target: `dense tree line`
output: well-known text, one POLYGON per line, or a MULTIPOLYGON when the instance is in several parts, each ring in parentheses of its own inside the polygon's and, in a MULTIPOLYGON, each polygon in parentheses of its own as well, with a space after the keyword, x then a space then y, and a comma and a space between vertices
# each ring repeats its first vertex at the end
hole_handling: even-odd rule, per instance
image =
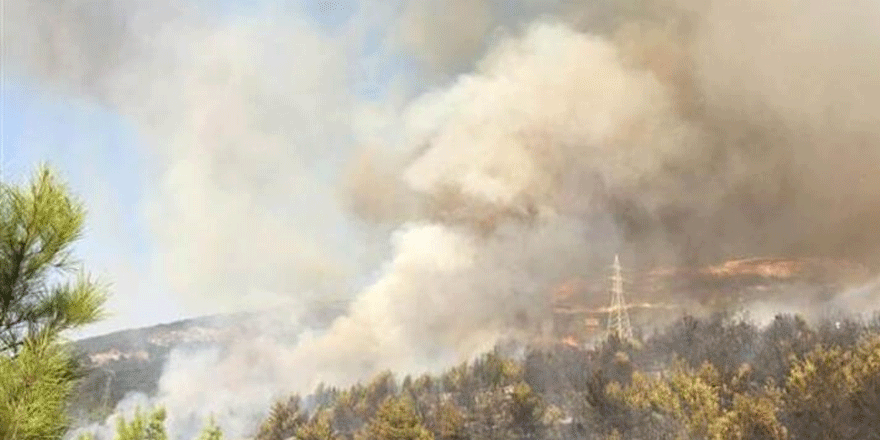
MULTIPOLYGON (((781 315, 761 329, 747 322, 718 315, 707 318, 686 317, 646 340, 627 342, 612 336, 591 351, 564 346, 528 350, 521 356, 507 356, 499 349, 437 375, 398 378, 386 371, 365 383, 346 388, 320 386, 305 398, 295 395, 274 404, 255 435, 256 440, 561 439, 733 439, 880 439, 880 320, 861 322, 853 320, 827 321, 813 327, 797 316, 781 315)), ((131 422, 119 421, 116 440, 167 440, 160 426, 165 413, 160 410, 146 416, 138 414, 131 422)), ((216 424, 210 420, 200 438, 215 440, 223 437, 216 424)))
POLYGON ((368 383, 344 389, 321 387, 304 399, 296 396, 275 405, 256 436, 257 440, 318 439, 644 439, 880 439, 880 320, 861 322, 849 319, 823 322, 813 328, 798 316, 780 315, 763 328, 719 314, 708 318, 685 317, 644 341, 626 342, 612 336, 592 351, 561 346, 550 349, 530 349, 520 358, 504 357, 498 350, 434 376, 406 377, 399 381, 386 371, 368 383))

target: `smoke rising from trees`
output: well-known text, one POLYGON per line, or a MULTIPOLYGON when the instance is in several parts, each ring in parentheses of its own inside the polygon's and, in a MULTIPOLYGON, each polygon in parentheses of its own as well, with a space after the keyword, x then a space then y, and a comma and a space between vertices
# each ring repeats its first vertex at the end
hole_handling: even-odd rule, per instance
MULTIPOLYGON (((444 19, 448 7, 430 2, 384 7, 365 2, 342 29, 328 32, 294 11, 278 8, 236 19, 212 17, 199 3, 187 9, 160 4, 31 0, 7 5, 11 59, 18 72, 39 76, 51 91, 92 99, 131 118, 149 139, 153 186, 146 208, 161 257, 155 262, 190 303, 234 310, 264 299, 253 292, 272 292, 295 298, 312 290, 320 296, 354 291, 350 312, 324 331, 268 346, 263 354, 231 350, 213 368, 265 355, 274 361, 250 367, 265 372, 266 384, 247 388, 259 397, 270 385, 302 391, 320 380, 349 382, 387 368, 404 371, 442 368, 491 347, 500 337, 531 330, 546 317, 547 289, 574 274, 597 273, 617 250, 639 264, 698 264, 747 255, 835 256, 877 266, 880 216, 880 123, 880 89, 871 73, 880 70, 879 5, 867 0, 830 5, 816 1, 667 1, 525 2, 522 14, 490 2, 458 0, 448 8, 467 12, 462 20, 444 19), (393 30, 380 38, 381 54, 414 58, 413 77, 392 77, 386 101, 366 99, 356 88, 371 82, 366 70, 382 56, 359 54, 372 27, 391 22, 393 30), (373 271, 372 283, 353 285, 373 271)), ((242 385, 224 380, 190 384, 189 395, 242 385)), ((195 407, 185 399, 169 415, 195 407)))

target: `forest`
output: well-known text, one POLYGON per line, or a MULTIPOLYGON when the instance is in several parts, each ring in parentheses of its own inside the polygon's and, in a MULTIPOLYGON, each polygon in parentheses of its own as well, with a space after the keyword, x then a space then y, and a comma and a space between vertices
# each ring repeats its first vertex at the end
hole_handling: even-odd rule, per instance
MULTIPOLYGON (((267 408, 265 418, 253 436, 257 440, 322 439, 803 439, 868 439, 880 437, 880 315, 868 321, 843 317, 811 324, 799 316, 780 314, 767 325, 759 326, 740 316, 720 312, 708 317, 686 316, 653 335, 625 339, 613 333, 592 350, 558 344, 539 347, 521 343, 498 345, 495 350, 439 374, 400 377, 390 370, 346 389, 323 384, 306 396, 292 395, 267 408)), ((2 221, 2 338, 0 370, 0 440, 63 438, 75 422, 66 416, 67 404, 82 371, 69 353, 65 332, 102 318, 106 288, 77 268, 70 249, 82 230, 84 210, 48 168, 41 168, 27 186, 4 185, 0 205, 2 221), (77 274, 74 282, 55 282, 72 273, 77 274)), ((166 440, 166 410, 160 406, 117 417, 115 440, 166 440)), ((216 440, 224 437, 218 421, 209 417, 199 439, 216 440)), ((95 438, 87 432, 79 440, 95 438)))
MULTIPOLYGON (((687 317, 643 340, 625 341, 613 334, 592 351, 561 345, 550 347, 501 346, 470 362, 460 364, 438 375, 399 376, 389 371, 347 389, 322 385, 306 396, 292 395, 272 405, 254 438, 260 440, 374 439, 379 440, 427 439, 864 439, 877 438, 880 415, 880 315, 866 321, 848 319, 828 320, 812 326, 797 315, 779 315, 764 328, 720 313, 706 318, 687 317)), ((164 440, 165 409, 157 408, 118 421, 116 440, 164 440)), ((214 420, 207 420, 200 439, 221 439, 222 435, 214 420)))
POLYGON ((348 440, 471 439, 880 440, 880 313, 880 80, 879 0, 247 0, 0 0, 0 371, 0 440, 348 440), (611 311, 629 310, 649 323, 614 327, 611 311), (609 290, 607 265, 617 257, 616 270, 609 290))

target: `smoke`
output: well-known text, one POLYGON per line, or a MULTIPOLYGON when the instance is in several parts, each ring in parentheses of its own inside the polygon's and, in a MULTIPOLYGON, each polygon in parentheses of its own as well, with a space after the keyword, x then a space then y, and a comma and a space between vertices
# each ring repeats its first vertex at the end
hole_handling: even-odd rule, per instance
MULTIPOLYGON (((355 200, 369 219, 406 219, 394 261, 324 337, 298 348, 313 354, 338 352, 329 365, 364 366, 358 377, 385 367, 418 368, 434 358, 433 346, 449 350, 459 359, 471 354, 473 334, 493 341, 516 325, 517 309, 502 306, 526 297, 527 310, 542 319, 543 294, 554 279, 596 269, 613 249, 623 249, 638 263, 700 264, 743 255, 833 256, 876 265, 879 243, 873 227, 880 219, 880 178, 872 171, 878 162, 877 90, 868 73, 879 67, 871 54, 880 40, 869 22, 879 11, 873 3, 846 4, 835 17, 818 20, 819 5, 766 2, 741 4, 718 2, 697 7, 685 4, 567 14, 533 23, 520 34, 501 38, 470 72, 414 98, 397 116, 399 161, 384 169, 367 156, 356 169, 355 200), (417 259, 424 269, 407 281, 408 267, 397 263, 427 231, 445 231, 429 241, 432 251, 417 259), (455 314, 445 315, 445 302, 432 301, 436 284, 442 285, 441 295, 466 305, 455 314), (617 27, 590 29, 591 13, 612 14, 617 27), (470 244, 454 246, 462 268, 448 269, 449 241, 470 244), (416 200, 394 214, 395 204, 371 191, 378 186, 395 201, 416 200), (437 316, 440 330, 423 327, 437 316), (438 281, 424 272, 450 274, 438 281)), ((422 47, 434 64, 454 57, 422 47)), ((783 310, 787 304, 761 303, 761 313, 783 310)), ((467 52, 456 45, 448 50, 467 58, 467 52)))
POLYGON ((205 313, 263 304, 267 298, 257 292, 272 292, 282 296, 309 291, 326 295, 345 291, 363 250, 344 241, 357 241, 357 231, 347 231, 330 185, 350 145, 350 70, 343 36, 330 36, 302 16, 287 14, 264 20, 273 10, 251 18, 219 19, 194 10, 178 11, 171 4, 118 2, 34 1, 9 4, 10 54, 19 72, 44 78, 49 89, 91 98, 135 122, 140 134, 150 140, 141 154, 149 166, 143 209, 157 248, 154 271, 168 278, 170 288, 182 295, 190 309, 205 313))
MULTIPOLYGON (((878 69, 875 53, 880 39, 872 23, 879 13, 876 4, 864 0, 826 7, 815 3, 749 2, 745 7, 729 2, 595 2, 577 7, 535 1, 520 15, 507 16, 492 2, 459 2, 451 6, 484 12, 467 15, 460 28, 439 19, 415 19, 428 13, 403 14, 403 23, 429 34, 444 33, 455 37, 424 39, 435 44, 408 44, 417 56, 449 72, 459 72, 465 66, 481 67, 470 55, 492 46, 495 52, 537 16, 603 40, 614 47, 620 68, 646 73, 658 82, 667 100, 654 109, 662 122, 681 127, 683 139, 666 150, 656 148, 653 137, 632 155, 656 168, 638 174, 638 185, 622 176, 592 180, 583 175, 601 175, 594 163, 614 162, 614 156, 593 156, 594 164, 550 171, 587 182, 575 191, 604 198, 604 211, 613 214, 625 237, 647 262, 707 263, 734 256, 761 254, 846 257, 876 266, 878 240, 871 227, 880 216, 880 179, 872 171, 878 158, 875 104, 879 93, 869 73, 878 69)), ((546 121, 534 122, 528 133, 512 133, 503 113, 468 138, 468 145, 481 144, 490 129, 504 132, 502 136, 531 136, 548 151, 565 151, 551 144, 570 140, 556 138, 546 121)), ((455 123, 419 121, 409 124, 425 131, 396 144, 412 145, 415 151, 441 141, 430 130, 452 132, 455 123)), ((555 63, 567 59, 568 50, 561 46, 542 74, 562 82, 573 77, 555 63)), ((556 97, 535 92, 530 101, 508 101, 509 109, 542 109, 556 97)), ((430 88, 416 101, 427 102, 442 114, 444 106, 437 99, 456 99, 430 88)), ((466 96, 453 113, 468 119, 467 111, 489 100, 468 101, 466 96)), ((497 161, 494 166, 522 176, 520 164, 497 161)), ((406 10, 424 11, 433 7, 431 2, 420 2, 406 10)), ((567 148, 580 153, 594 146, 585 143, 567 148)), ((545 86, 520 78, 521 88, 545 86)), ((554 124, 566 124, 565 116, 547 117, 554 124)), ((511 160, 512 147, 495 156, 511 160)), ((387 189, 387 172, 381 171, 379 177, 387 189)), ((607 141, 604 146, 610 151, 620 145, 607 141)), ((490 96, 492 92, 479 90, 474 96, 490 96)), ((578 94, 567 101, 576 107, 578 94)))
POLYGON ((880 8, 873 2, 849 2, 831 6, 808 1, 795 4, 783 2, 748 2, 743 10, 726 3, 714 4, 705 14, 693 46, 697 86, 702 90, 706 116, 714 130, 721 131, 730 191, 714 222, 737 234, 758 239, 745 242, 746 247, 774 253, 834 255, 877 264, 877 236, 870 230, 880 214, 880 179, 870 170, 879 158, 876 102, 880 92, 868 73, 880 67, 877 60, 863 55, 877 51, 880 35, 869 23, 880 16, 880 8), (737 209, 745 227, 731 227, 728 218, 737 209))
POLYGON ((23 26, 18 48, 44 48, 12 53, 24 68, 55 86, 95 99, 134 119, 155 140, 147 154, 155 163, 155 191, 148 206, 162 270, 175 288, 196 303, 211 302, 233 308, 266 299, 246 295, 253 292, 344 292, 356 275, 377 268, 371 281, 354 296, 349 312, 326 329, 305 333, 297 340, 246 342, 222 351, 183 356, 167 365, 159 397, 181 421, 205 407, 228 416, 218 421, 233 435, 245 434, 268 399, 279 392, 307 390, 321 380, 342 385, 387 368, 403 372, 433 371, 481 352, 502 338, 541 332, 548 317, 548 288, 572 275, 599 273, 615 251, 638 264, 695 264, 744 255, 835 256, 875 265, 879 262, 880 164, 880 88, 872 76, 880 67, 879 5, 869 0, 828 5, 817 1, 680 2, 526 2, 521 14, 491 2, 413 3, 371 12, 367 2, 350 27, 334 35, 285 10, 250 19, 218 20, 192 13, 133 4, 108 19, 86 13, 96 5, 67 2, 16 2, 10 15, 23 26), (408 53, 418 66, 385 103, 364 102, 351 86, 361 80, 350 63, 369 26, 385 19, 394 24, 382 44, 386 54, 408 53), (383 252, 351 248, 359 229, 390 232, 390 258, 380 267, 364 264, 383 252), (449 10, 465 11, 463 21, 447 19, 449 10), (45 16, 32 13, 37 6, 55 11, 45 16))
POLYGON ((153 408, 153 399, 142 393, 130 393, 123 398, 116 406, 114 415, 110 417, 103 423, 93 423, 80 427, 72 429, 68 434, 66 438, 71 439, 76 439, 83 435, 91 434, 100 439, 111 439, 115 438, 118 418, 122 417, 129 421, 132 420, 136 411, 146 412, 153 408))

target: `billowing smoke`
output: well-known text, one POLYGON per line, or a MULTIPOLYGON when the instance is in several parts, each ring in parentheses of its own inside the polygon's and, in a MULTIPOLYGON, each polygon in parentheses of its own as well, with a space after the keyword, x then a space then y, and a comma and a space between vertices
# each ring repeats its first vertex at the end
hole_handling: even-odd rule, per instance
POLYGON ((181 423, 209 410, 239 436, 275 393, 307 390, 318 382, 346 383, 387 368, 403 372, 434 370, 481 352, 502 338, 539 332, 547 317, 547 289, 571 275, 598 273, 616 251, 639 264, 691 264, 749 255, 835 256, 873 265, 880 263, 880 172, 880 86, 873 74, 880 70, 880 5, 871 0, 855 0, 832 5, 817 1, 624 2, 608 0, 582 3, 522 1, 521 14, 489 1, 407 2, 400 8, 363 6, 344 30, 329 33, 287 10, 273 10, 250 21, 209 18, 193 12, 133 4, 117 10, 109 1, 96 6, 118 15, 97 15, 95 3, 25 1, 8 6, 22 33, 10 52, 22 67, 66 91, 92 97, 134 119, 154 141, 155 189, 149 208, 163 268, 173 286, 197 302, 215 302, 238 308, 254 302, 253 290, 296 295, 345 291, 354 275, 376 271, 354 297, 349 312, 326 329, 303 334, 295 341, 266 340, 214 353, 178 357, 167 366, 158 398, 181 423), (394 25, 381 44, 386 56, 412 56, 415 77, 393 78, 385 102, 371 102, 354 90, 363 80, 354 64, 379 62, 353 50, 368 39, 366 28, 390 21, 394 25), (377 247, 351 245, 350 243, 390 231, 390 258, 372 267, 377 247), (465 21, 440 19, 448 9, 467 11, 465 21))
POLYGON ((192 309, 202 312, 228 311, 273 301, 295 292, 328 295, 345 291, 364 250, 345 241, 360 242, 356 231, 345 230, 344 216, 334 201, 333 181, 350 145, 351 96, 345 37, 325 35, 316 24, 299 15, 270 10, 254 18, 217 18, 192 10, 182 11, 162 2, 131 2, 30 1, 8 6, 9 50, 17 71, 46 79, 47 89, 87 96, 132 120, 147 141, 145 150, 138 152, 150 166, 144 211, 157 246, 155 268, 192 309), (276 13, 270 21, 261 18, 276 13))
MULTIPOLYGON (((872 227, 880 217, 880 178, 873 170, 879 159, 876 101, 880 92, 869 72, 877 70, 878 31, 872 25, 880 11, 870 0, 828 6, 815 3, 751 2, 744 6, 730 2, 626 2, 598 1, 576 7, 536 1, 523 15, 539 22, 552 22, 610 45, 612 64, 634 76, 644 74, 660 84, 621 94, 596 81, 626 81, 585 76, 587 67, 566 68, 571 52, 563 45, 545 52, 548 59, 535 70, 504 66, 482 75, 507 47, 522 43, 504 34, 529 34, 526 20, 512 20, 491 2, 456 2, 491 16, 493 25, 462 25, 464 29, 492 29, 472 46, 457 43, 454 51, 434 37, 434 45, 416 45, 420 57, 453 72, 470 62, 476 71, 456 77, 452 87, 430 90, 416 99, 402 117, 420 133, 403 135, 413 163, 440 156, 447 164, 466 163, 455 177, 443 176, 443 191, 427 190, 429 197, 448 210, 478 212, 468 197, 453 201, 477 174, 461 171, 482 168, 481 192, 491 191, 509 173, 539 192, 542 183, 528 180, 537 173, 565 178, 579 198, 597 198, 598 211, 612 215, 625 240, 647 262, 705 263, 741 255, 834 256, 858 260, 876 266, 879 240, 872 227), (607 140, 589 140, 564 132, 565 127, 596 125, 578 122, 578 108, 612 104, 628 95, 652 101, 619 103, 634 106, 607 140), (503 93, 508 107, 477 123, 474 117, 503 93), (465 83, 490 80, 507 81, 511 92, 473 87, 469 97, 465 83), (635 175, 607 173, 617 161, 637 157, 635 175), (597 104, 577 92, 594 83, 605 101, 597 104), (490 41, 494 42, 482 68, 466 54, 480 51, 490 41), (451 155, 445 137, 457 136, 459 154, 451 155), (573 88, 571 96, 557 96, 555 83, 573 88), (569 105, 570 111, 552 112, 556 105, 569 105), (651 107, 643 114, 637 110, 639 105, 651 107), (515 159, 524 152, 536 158, 515 159), (528 120, 530 111, 542 116, 528 120)), ((469 34, 439 20, 425 19, 425 32, 456 34, 455 41, 469 34)), ((363 201, 378 199, 362 180, 363 201)), ((387 186, 387 169, 379 169, 377 180, 387 186)), ((593 63, 589 53, 582 54, 580 63, 593 63)), ((545 198, 535 204, 554 205, 545 198)), ((569 210, 577 203, 562 202, 569 210)), ((432 167, 428 175, 442 172, 432 167)))

